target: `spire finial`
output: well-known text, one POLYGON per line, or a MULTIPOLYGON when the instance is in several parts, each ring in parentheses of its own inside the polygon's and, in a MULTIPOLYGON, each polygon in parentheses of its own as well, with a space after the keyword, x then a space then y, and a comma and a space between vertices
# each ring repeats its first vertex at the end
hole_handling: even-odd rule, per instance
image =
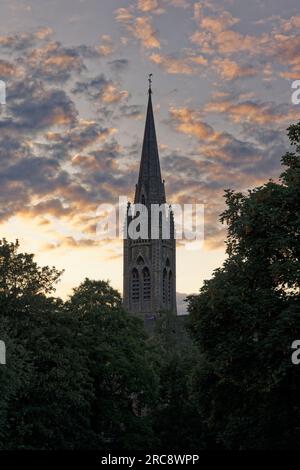
POLYGON ((149 84, 149 88, 148 90, 149 94, 152 94, 152 78, 153 74, 151 73, 150 72, 148 79, 149 84))

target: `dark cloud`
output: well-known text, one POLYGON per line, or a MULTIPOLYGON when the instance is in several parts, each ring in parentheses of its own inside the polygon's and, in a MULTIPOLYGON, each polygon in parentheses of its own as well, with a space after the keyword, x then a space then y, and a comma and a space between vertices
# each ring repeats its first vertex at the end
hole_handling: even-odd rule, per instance
POLYGON ((106 78, 104 74, 99 75, 86 81, 78 81, 73 88, 72 91, 74 94, 78 94, 85 93, 91 99, 96 99, 100 98, 103 92, 105 87, 111 82, 106 78))
POLYGON ((128 190, 132 189, 130 180, 128 177, 128 170, 126 166, 121 169, 119 163, 122 159, 120 150, 116 144, 113 143, 104 145, 102 149, 91 152, 86 155, 77 155, 73 158, 72 163, 73 167, 79 171, 80 179, 81 183, 91 192, 100 203, 104 201, 111 202, 118 200, 118 195, 128 194, 128 190))
POLYGON ((21 183, 28 189, 29 193, 32 191, 36 194, 43 195, 54 191, 64 186, 70 182, 70 179, 67 172, 62 171, 57 161, 53 159, 38 157, 29 157, 21 159, 12 165, 0 172, 0 185, 10 182, 21 183))
POLYGON ((6 60, 0 60, 0 78, 3 79, 7 79, 15 76, 19 74, 21 72, 20 71, 17 65, 10 62, 6 60))
POLYGON ((41 148, 45 148, 53 156, 60 159, 66 159, 74 153, 80 152, 94 144, 98 145, 109 137, 112 131, 110 128, 105 128, 95 121, 86 121, 82 123, 80 122, 75 125, 64 132, 49 132, 45 135, 46 139, 46 144, 41 144, 41 148))
MULTIPOLYGON (((70 220, 70 228, 81 226, 87 229, 93 225, 88 218, 100 202, 116 202, 118 194, 132 194, 138 171, 141 143, 141 135, 130 145, 120 147, 115 139, 113 126, 122 119, 139 118, 144 112, 140 105, 132 103, 130 93, 122 88, 122 73, 129 71, 130 65, 128 58, 122 58, 122 51, 118 49, 119 57, 111 56, 117 50, 110 36, 102 36, 100 45, 66 45, 56 40, 50 28, 44 28, 32 33, 20 33, 0 37, 0 48, 3 55, 0 61, 0 76, 8 78, 7 105, 0 121, 0 217, 7 218, 15 214, 30 214, 34 217, 54 216, 70 220)), ((253 66, 259 65, 259 70, 269 67, 262 36, 244 35, 235 30, 235 18, 227 12, 200 10, 196 4, 194 18, 196 31, 190 38, 191 46, 168 55, 165 50, 163 41, 158 43, 154 28, 155 18, 137 22, 135 16, 128 20, 133 29, 131 33, 146 49, 146 58, 172 75, 183 72, 192 79, 194 73, 213 73, 216 96, 208 103, 192 103, 191 108, 172 106, 169 121, 164 120, 170 127, 169 137, 176 133, 176 144, 171 141, 165 151, 162 164, 168 195, 173 202, 186 202, 196 199, 206 203, 206 234, 213 247, 221 246, 223 233, 217 223, 219 214, 223 208, 223 188, 245 189, 262 183, 265 179, 278 173, 280 156, 284 152, 285 140, 278 136, 284 122, 291 122, 296 115, 296 108, 251 96, 242 96, 243 86, 236 78, 254 76, 253 66), (189 144, 177 149, 177 138, 189 144), (216 83, 219 76, 226 80, 226 85, 216 83), (247 54, 255 59, 248 68, 247 54), (156 49, 160 43, 159 53, 151 54, 149 50, 156 49)), ((285 33, 278 36, 275 45, 275 31, 264 37, 271 57, 282 65, 292 64, 296 74, 299 41, 293 33, 289 46, 287 30, 295 24, 295 18, 292 24, 281 25, 285 33)), ((75 247, 90 241, 79 242, 74 238, 66 242, 75 247)), ((129 17, 124 8, 119 14, 119 22, 129 17)), ((126 129, 126 138, 135 139, 126 129)), ((178 86, 172 82, 170 89, 178 86)))
POLYGON ((51 215, 58 218, 66 216, 71 214, 71 207, 64 205, 60 198, 51 198, 40 202, 34 205, 31 205, 29 211, 31 215, 35 216, 40 215, 44 216, 51 215))
POLYGON ((64 47, 58 42, 51 42, 39 48, 37 48, 30 52, 24 60, 32 77, 42 80, 46 80, 52 82, 62 82, 66 81, 74 74, 79 74, 84 71, 86 67, 83 60, 82 53, 86 56, 88 52, 86 48, 70 48, 64 47))
POLYGON ((130 60, 122 58, 124 59, 116 59, 108 62, 108 63, 113 71, 120 72, 121 72, 128 68, 129 64, 129 61, 130 60))
POLYGON ((75 123, 77 119, 77 111, 75 105, 64 90, 56 89, 47 89, 41 81, 30 80, 27 82, 15 82, 8 87, 7 108, 7 113, 11 116, 0 122, 1 128, 18 129, 23 132, 30 130, 34 133, 56 125, 70 125, 75 123))
POLYGON ((142 116, 143 108, 143 107, 139 105, 135 105, 125 104, 121 106, 120 107, 120 117, 133 118, 138 118, 142 116))
POLYGON ((37 44, 38 38, 36 34, 32 33, 16 33, 16 34, 4 36, 0 36, 0 47, 6 51, 15 52, 22 52, 30 48, 32 48, 37 44))

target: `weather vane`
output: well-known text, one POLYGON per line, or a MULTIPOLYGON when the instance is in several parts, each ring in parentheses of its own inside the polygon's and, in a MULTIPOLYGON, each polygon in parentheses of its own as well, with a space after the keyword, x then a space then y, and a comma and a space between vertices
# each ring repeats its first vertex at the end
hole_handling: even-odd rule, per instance
POLYGON ((153 74, 151 73, 150 72, 148 80, 149 84, 149 92, 152 93, 152 78, 153 74))

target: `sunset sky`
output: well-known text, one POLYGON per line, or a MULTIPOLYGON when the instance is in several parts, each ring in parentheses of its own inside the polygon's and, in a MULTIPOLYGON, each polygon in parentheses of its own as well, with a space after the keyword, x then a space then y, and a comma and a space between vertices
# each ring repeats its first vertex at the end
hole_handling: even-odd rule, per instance
POLYGON ((96 210, 100 203, 117 203, 120 194, 132 199, 137 180, 147 101, 147 76, 153 72, 153 99, 162 170, 169 203, 203 203, 205 207, 205 242, 200 251, 190 251, 180 244, 177 251, 177 291, 182 294, 197 292, 201 285, 224 260, 226 230, 217 220, 224 207, 224 188, 231 188, 245 191, 280 175, 280 158, 287 150, 286 127, 300 118, 300 107, 291 103, 291 83, 300 77, 300 15, 299 0, 123 0, 0 0, 0 77, 7 85, 6 105, 0 108, 0 236, 11 240, 20 239, 22 250, 36 253, 38 262, 66 269, 57 293, 65 298, 84 278, 109 279, 115 288, 122 290, 122 244, 119 240, 99 241, 96 236, 96 210))

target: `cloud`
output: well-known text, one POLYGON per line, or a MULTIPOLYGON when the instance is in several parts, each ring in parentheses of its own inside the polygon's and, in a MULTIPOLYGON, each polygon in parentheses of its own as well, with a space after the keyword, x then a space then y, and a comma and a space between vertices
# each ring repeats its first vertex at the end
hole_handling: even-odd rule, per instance
POLYGON ((18 77, 22 76, 24 72, 22 68, 8 61, 0 59, 0 75, 1 79, 7 79, 13 77, 18 77))
POLYGON ((39 216, 51 216, 55 217, 60 218, 67 216, 71 214, 71 208, 68 206, 63 204, 62 200, 58 198, 50 198, 42 201, 36 204, 32 204, 26 215, 26 211, 21 212, 22 215, 39 216))
POLYGON ((282 31, 289 32, 293 30, 299 30, 300 26, 300 16, 292 16, 291 18, 287 19, 280 19, 282 31))
POLYGON ((190 7, 191 5, 189 1, 190 0, 164 0, 164 2, 174 7, 184 8, 185 9, 190 7))
MULTIPOLYGON (((101 37, 101 44, 97 44, 93 46, 81 45, 69 47, 63 46, 60 42, 52 40, 53 31, 49 28, 45 28, 32 33, 19 33, 14 35, 0 36, 0 47, 4 55, 7 55, 9 59, 13 56, 16 63, 14 67, 18 67, 18 74, 21 69, 24 75, 26 69, 27 78, 53 82, 61 82, 69 80, 73 75, 77 75, 86 70, 85 59, 94 59, 106 57, 112 53, 114 49, 113 42, 110 36, 105 35, 101 37)), ((7 68, 10 63, 7 62, 7 68)))
POLYGON ((300 48, 300 40, 299 35, 287 35, 279 33, 275 33, 273 38, 274 42, 270 50, 271 55, 275 56, 280 63, 286 64, 298 62, 297 54, 299 54, 300 48))
POLYGON ((110 83, 106 84, 103 90, 101 98, 105 104, 114 104, 124 100, 125 99, 129 96, 128 92, 125 90, 120 91, 114 84, 110 83))
MULTIPOLYGON (((247 189, 264 183, 266 174, 275 176, 279 173, 280 155, 285 151, 278 133, 263 136, 263 129, 260 137, 248 128, 248 139, 241 140, 228 133, 220 133, 214 132, 214 139, 211 138, 212 132, 208 133, 208 138, 204 140, 202 132, 198 137, 200 145, 190 144, 185 155, 170 153, 163 158, 163 171, 166 181, 170 202, 175 203, 197 202, 205 204, 205 249, 213 250, 224 247, 225 229, 219 222, 219 215, 224 209, 224 188, 230 188, 243 191, 247 189)), ((199 134, 192 131, 192 135, 196 136, 199 134)), ((182 120, 184 115, 180 115, 182 120)))
POLYGON ((225 80, 235 80, 239 78, 252 77, 257 75, 258 71, 252 66, 245 65, 241 65, 234 61, 226 58, 224 59, 218 58, 213 61, 213 67, 215 67, 220 76, 225 80))
POLYGON ((131 105, 124 103, 120 108, 120 115, 124 118, 131 118, 138 119, 142 118, 143 114, 143 107, 140 105, 131 105))
MULTIPOLYGON (((100 202, 112 200, 121 188, 128 189, 128 180, 124 175, 126 164, 120 170, 115 162, 114 156, 119 155, 117 143, 110 146, 109 142, 116 130, 113 126, 102 126, 107 106, 122 105, 127 114, 137 115, 139 109, 127 103, 128 92, 119 88, 118 84, 102 75, 89 80, 83 73, 87 71, 85 60, 93 60, 108 54, 104 51, 99 51, 96 46, 74 46, 66 47, 51 39, 52 31, 44 29, 32 34, 7 36, 0 39, 0 46, 10 60, 0 60, 0 69, 4 75, 9 76, 9 94, 5 110, 0 119, 1 134, 0 139, 0 218, 1 222, 15 216, 36 218, 39 223, 51 225, 50 219, 65 219, 70 233, 77 232, 81 233, 91 229, 91 218, 86 215, 94 212, 100 202), (101 113, 101 119, 80 118, 75 100, 71 98, 69 86, 65 84, 70 80, 80 75, 81 81, 75 81, 73 98, 81 92, 84 98, 94 99, 95 95, 105 105, 101 113)), ((101 44, 113 47, 111 37, 101 36, 101 44)), ((100 113, 100 109, 94 101, 93 109, 100 113)), ((113 64, 116 68, 126 66, 125 60, 122 65, 113 64)), ((80 247, 88 242, 80 242, 75 245, 80 247)), ((127 152, 123 148, 123 156, 127 152)))
POLYGON ((124 58, 120 59, 115 59, 107 63, 110 65, 111 69, 117 72, 119 72, 123 71, 127 69, 129 65, 129 60, 124 58))
POLYGON ((102 44, 95 46, 95 50, 98 52, 101 57, 106 57, 110 55, 114 52, 114 47, 112 37, 109 35, 103 35, 101 36, 102 44))
POLYGON ((49 33, 45 35, 40 33, 46 30, 42 29, 37 31, 36 33, 18 33, 11 35, 6 35, 0 36, 0 46, 1 48, 16 52, 21 52, 35 46, 38 40, 45 39, 52 34, 52 29, 46 29, 47 33, 49 33))
POLYGON ((105 145, 102 150, 96 150, 86 155, 79 154, 75 155, 72 159, 72 165, 86 172, 91 172, 92 174, 96 171, 107 172, 116 174, 118 170, 117 160, 119 155, 120 149, 117 145, 105 145))
POLYGON ((60 159, 66 159, 71 153, 83 151, 92 146, 100 145, 116 132, 114 128, 103 127, 98 123, 94 121, 80 120, 77 124, 68 129, 63 132, 56 132, 50 131, 45 134, 46 144, 40 144, 41 149, 46 148, 47 152, 50 153, 54 157, 60 159))
POLYGON ((117 8, 119 9, 115 10, 115 18, 117 22, 126 24, 130 22, 133 18, 133 15, 130 9, 124 8, 117 8))
POLYGON ((182 108, 170 107, 170 122, 174 124, 177 130, 185 134, 193 136, 201 140, 209 139, 213 139, 216 135, 212 127, 206 123, 202 121, 201 117, 197 111, 194 111, 188 108, 182 108))
POLYGON ((70 78, 73 73, 79 73, 86 69, 82 58, 77 50, 73 48, 65 48, 58 42, 51 42, 40 48, 35 48, 26 59, 27 64, 32 70, 33 76, 51 81, 64 81, 70 78))
POLYGON ((88 248, 93 247, 100 246, 100 242, 97 240, 89 238, 82 238, 76 239, 75 237, 71 236, 64 236, 60 235, 59 239, 56 239, 55 242, 45 244, 43 247, 43 250, 46 251, 58 249, 63 247, 66 248, 73 248, 71 249, 80 248, 88 248))
POLYGON ((134 23, 130 29, 132 33, 141 43, 146 49, 155 49, 160 48, 160 42, 157 36, 157 33, 151 22, 151 19, 148 17, 136 17, 134 23))
MULTIPOLYGON (((127 47, 137 42, 149 64, 155 64, 170 74, 203 77, 203 92, 197 93, 198 82, 192 85, 190 101, 184 93, 182 102, 173 94, 168 123, 176 134, 176 139, 166 133, 166 142, 161 163, 170 199, 185 202, 189 198, 203 199, 206 206, 206 247, 214 249, 223 245, 224 231, 218 223, 218 216, 224 207, 223 188, 245 189, 265 181, 266 177, 279 174, 279 157, 284 151, 283 138, 277 133, 288 123, 298 119, 298 108, 280 104, 260 98, 254 84, 250 94, 245 92, 245 84, 237 79, 253 77, 256 73, 269 80, 274 77, 298 78, 299 56, 298 18, 276 19, 264 30, 262 24, 254 29, 252 22, 247 23, 247 33, 243 33, 246 19, 224 9, 224 2, 165 0, 134 0, 129 7, 117 9, 114 16, 122 29, 119 47, 113 38, 116 34, 100 36, 94 45, 66 45, 57 41, 52 30, 45 28, 32 33, 19 33, 0 37, 1 52, 0 73, 9 79, 9 98, 5 113, 1 114, 0 216, 3 220, 15 215, 34 218, 52 231, 49 240, 56 247, 69 245, 71 249, 94 245, 95 211, 100 202, 114 202, 119 193, 127 194, 133 191, 138 169, 141 136, 134 135, 140 123, 126 121, 125 134, 121 134, 122 147, 118 142, 118 120, 141 117, 144 113, 139 101, 132 103, 129 88, 124 89, 123 74, 129 72, 126 81, 134 69, 122 53, 122 44, 127 47), (202 102, 209 83, 216 90, 210 103, 202 102), (59 236, 53 221, 64 221, 68 234, 59 236), (160 25, 174 19, 173 33, 160 25), (177 18, 186 35, 175 32, 177 18), (170 14, 157 18, 165 10, 170 14)), ((162 96, 169 97, 168 90, 163 89, 162 96)), ((227 1, 228 10, 232 4, 227 1)))
MULTIPOLYGON (((8 103, 8 110, 14 117, 14 121, 13 126, 29 130, 36 132, 56 125, 70 125, 76 122, 77 116, 77 112, 73 102, 63 90, 53 89, 46 89, 39 83, 30 82, 28 83, 15 83, 10 89, 10 99, 8 103)), ((0 127, 11 127, 11 121, 0 123, 0 127)))
POLYGON ((129 97, 129 93, 125 90, 119 90, 118 86, 112 81, 108 79, 102 74, 91 79, 79 82, 76 83, 72 91, 76 94, 85 93, 90 99, 102 101, 105 104, 110 105, 114 105, 121 102, 125 101, 129 97))
POLYGON ((290 79, 297 79, 300 68, 299 56, 300 50, 300 40, 298 32, 300 21, 298 15, 282 20, 279 15, 264 19, 258 23, 263 24, 272 20, 272 30, 258 34, 248 33, 244 34, 234 29, 240 20, 224 9, 219 5, 211 4, 207 2, 203 4, 198 2, 194 6, 194 19, 197 25, 197 30, 191 34, 190 41, 194 46, 198 46, 202 54, 212 57, 211 66, 226 80, 234 80, 238 77, 245 77, 254 76, 255 72, 264 74, 264 80, 270 81, 279 76, 290 79), (245 54, 251 58, 251 66, 245 65, 245 54), (266 69, 266 63, 270 65, 266 69), (270 69, 271 62, 273 67, 270 69))
POLYGON ((145 13, 159 14, 163 14, 165 11, 165 9, 160 7, 159 8, 159 4, 158 0, 138 0, 137 3, 137 8, 141 11, 145 13))
POLYGON ((157 9, 158 5, 158 1, 156 0, 138 0, 137 4, 138 8, 139 9, 144 12, 148 12, 157 9))
POLYGON ((159 38, 157 36, 157 32, 152 24, 152 20, 150 16, 135 16, 133 7, 127 9, 125 8, 120 8, 115 11, 115 18, 117 22, 123 24, 131 35, 138 40, 141 45, 146 49, 157 49, 161 46, 159 38))
POLYGON ((225 114, 232 122, 237 123, 249 122, 262 125, 277 124, 282 124, 292 122, 297 120, 299 116, 298 111, 296 107, 291 107, 286 104, 277 104, 273 102, 264 102, 257 100, 239 101, 235 102, 230 100, 221 100, 219 101, 211 102, 206 105, 203 111, 205 112, 212 113, 225 114))
POLYGON ((170 74, 185 74, 190 75, 194 73, 194 71, 192 67, 186 59, 180 59, 170 56, 164 56, 160 54, 155 53, 150 55, 150 60, 154 63, 160 66, 170 74))
POLYGON ((200 3, 196 3, 194 6, 194 17, 196 21, 200 27, 200 29, 208 30, 214 33, 219 33, 225 30, 238 23, 239 23, 240 19, 233 16, 230 12, 226 11, 217 12, 216 16, 209 16, 203 14, 203 10, 200 3))

